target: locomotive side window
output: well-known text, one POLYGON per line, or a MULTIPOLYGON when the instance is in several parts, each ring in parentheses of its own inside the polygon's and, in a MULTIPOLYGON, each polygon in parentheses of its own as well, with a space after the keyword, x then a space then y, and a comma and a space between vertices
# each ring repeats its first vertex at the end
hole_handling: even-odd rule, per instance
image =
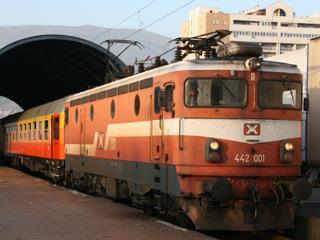
POLYGON ((135 96, 134 105, 134 111, 136 116, 140 115, 139 114, 140 108, 140 99, 139 95, 137 95, 135 96))
POLYGON ((233 79, 218 78, 214 79, 188 79, 185 83, 185 104, 189 107, 229 107, 238 108, 245 107, 247 100, 247 81, 240 79, 233 79))
POLYGON ((78 110, 76 107, 75 116, 75 122, 78 123, 78 119, 79 115, 78 110))
POLYGON ((288 80, 284 81, 266 80, 262 80, 259 84, 259 105, 261 108, 288 109, 301 109, 302 101, 302 86, 300 82, 296 82, 288 80))
POLYGON ((69 121, 69 108, 66 108, 65 111, 65 125, 68 125, 69 121))
POLYGON ((92 104, 90 107, 90 120, 93 121, 94 117, 94 108, 92 104))
POLYGON ((111 117, 114 118, 115 116, 115 104, 114 100, 112 100, 110 109, 111 113, 111 117))

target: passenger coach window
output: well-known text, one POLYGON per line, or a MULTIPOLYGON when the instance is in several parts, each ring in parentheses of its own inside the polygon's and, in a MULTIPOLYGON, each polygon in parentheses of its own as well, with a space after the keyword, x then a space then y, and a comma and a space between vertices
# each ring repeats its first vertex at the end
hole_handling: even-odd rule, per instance
POLYGON ((22 136, 23 127, 21 123, 20 126, 19 139, 22 140, 23 138, 23 134, 22 136))
POLYGON ((42 121, 39 121, 38 124, 38 140, 42 140, 42 121))
POLYGON ((259 83, 259 106, 262 108, 270 108, 291 109, 301 109, 301 102, 302 86, 300 82, 288 81, 264 80, 259 83))
POLYGON ((47 140, 49 139, 48 128, 49 128, 49 124, 48 120, 45 120, 44 125, 44 139, 47 140))
POLYGON ((27 126, 28 125, 24 124, 24 135, 23 133, 24 136, 23 137, 25 141, 27 137, 27 126))
POLYGON ((33 122, 33 140, 36 140, 36 132, 37 126, 36 122, 33 122))
POLYGON ((246 106, 247 96, 247 83, 245 80, 235 79, 215 78, 217 79, 190 79, 185 82, 185 104, 190 107, 227 107, 240 108, 246 106))
POLYGON ((28 140, 31 140, 31 123, 28 123, 28 140))

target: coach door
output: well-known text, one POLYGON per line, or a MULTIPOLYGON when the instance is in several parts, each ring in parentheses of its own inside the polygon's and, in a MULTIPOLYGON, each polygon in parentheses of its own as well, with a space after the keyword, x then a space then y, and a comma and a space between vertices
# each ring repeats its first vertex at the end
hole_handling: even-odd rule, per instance
POLYGON ((85 141, 86 139, 86 108, 84 105, 80 110, 80 155, 85 155, 86 153, 85 141))
POLYGON ((52 116, 51 121, 52 130, 51 137, 52 140, 51 141, 52 146, 51 147, 51 155, 53 159, 57 159, 59 158, 60 146, 60 115, 58 114, 56 114, 52 116))
POLYGON ((163 92, 162 92, 160 87, 156 87, 154 91, 154 104, 151 122, 151 138, 152 152, 151 157, 155 164, 160 164, 162 163, 163 153, 163 137, 164 131, 163 110, 163 92))
POLYGON ((168 160, 168 152, 167 154, 168 146, 168 141, 166 141, 167 137, 165 134, 165 120, 172 117, 171 111, 172 106, 173 90, 173 85, 167 86, 163 89, 156 87, 154 93, 153 100, 154 98, 153 117, 151 123, 151 146, 152 152, 151 157, 154 164, 154 185, 164 192, 168 192, 168 166, 167 164, 168 160))

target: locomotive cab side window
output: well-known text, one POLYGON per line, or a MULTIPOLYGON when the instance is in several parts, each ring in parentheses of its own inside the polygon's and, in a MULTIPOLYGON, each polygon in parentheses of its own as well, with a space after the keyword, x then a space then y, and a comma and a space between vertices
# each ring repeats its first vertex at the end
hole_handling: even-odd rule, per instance
POLYGON ((164 105, 163 92, 162 92, 160 87, 156 87, 154 91, 154 111, 156 114, 160 113, 161 106, 162 108, 164 105))
POLYGON ((283 81, 273 80, 262 80, 259 84, 259 100, 258 100, 260 108, 284 109, 301 109, 302 103, 302 86, 300 82, 298 82, 287 80, 283 81))
POLYGON ((165 88, 165 110, 168 112, 172 112, 173 110, 173 93, 174 87, 171 85, 170 85, 165 88))
POLYGON ((241 108, 246 106, 247 98, 247 82, 242 79, 236 79, 216 78, 214 79, 190 79, 186 80, 185 85, 185 102, 186 106, 191 107, 218 107, 237 108, 241 108))

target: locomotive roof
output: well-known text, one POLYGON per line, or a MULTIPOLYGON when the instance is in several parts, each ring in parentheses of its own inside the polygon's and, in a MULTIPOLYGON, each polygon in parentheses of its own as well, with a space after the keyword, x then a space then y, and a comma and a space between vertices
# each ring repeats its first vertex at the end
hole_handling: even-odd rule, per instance
MULTIPOLYGON (((218 59, 207 59, 185 60, 174 63, 140 73, 129 77, 99 86, 95 88, 71 95, 66 101, 69 101, 85 96, 96 93, 102 90, 105 90, 142 80, 158 76, 172 72, 192 70, 226 70, 245 71, 247 70, 244 63, 246 59, 236 60, 225 59, 225 60, 216 58, 218 59)), ((262 61, 262 67, 257 71, 270 72, 277 72, 297 74, 301 74, 300 70, 298 69, 296 65, 278 62, 268 61, 262 61)))
POLYGON ((64 111, 64 105, 67 98, 68 97, 65 97, 60 99, 47 103, 41 105, 27 110, 21 113, 18 113, 14 115, 7 117, 5 121, 5 124, 13 123, 19 121, 21 121, 47 115, 58 113, 64 111))

